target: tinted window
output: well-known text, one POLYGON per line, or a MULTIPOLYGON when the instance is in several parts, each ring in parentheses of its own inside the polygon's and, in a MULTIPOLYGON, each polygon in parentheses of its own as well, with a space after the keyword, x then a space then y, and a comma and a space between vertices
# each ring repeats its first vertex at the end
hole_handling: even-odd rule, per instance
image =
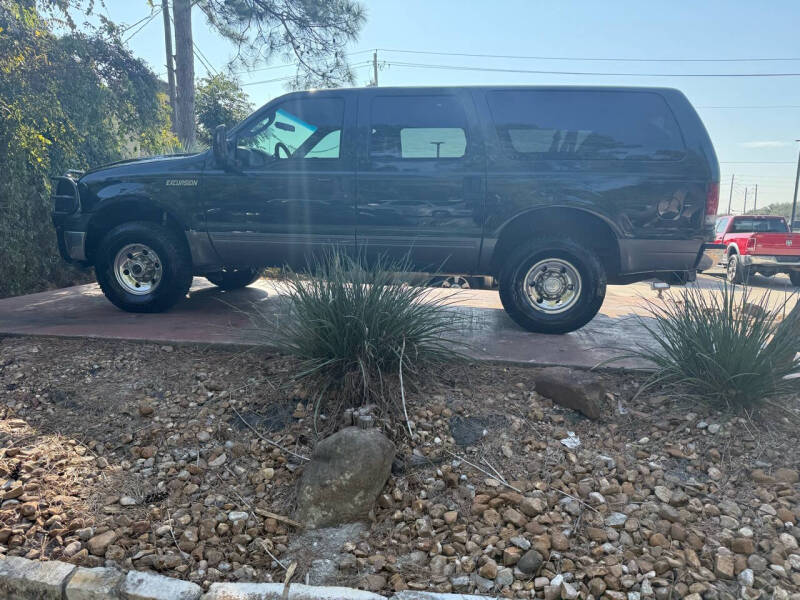
POLYGON ((635 92, 514 90, 489 92, 487 98, 492 117, 504 150, 509 156, 519 159, 579 159, 678 160, 683 157, 685 148, 677 122, 662 97, 655 93, 635 92))
POLYGON ((302 98, 280 103, 240 134, 237 140, 237 157, 253 168, 276 159, 339 159, 340 149, 340 135, 343 121, 344 107, 344 100, 333 98, 302 98))
POLYGON ((765 219, 735 218, 731 232, 732 233, 767 232, 772 232, 785 233, 789 231, 787 223, 784 219, 765 219))
POLYGON ((370 158, 413 159, 432 159, 459 158, 465 156, 467 144, 465 113, 458 100, 451 96, 388 96, 374 98, 371 107, 370 158))

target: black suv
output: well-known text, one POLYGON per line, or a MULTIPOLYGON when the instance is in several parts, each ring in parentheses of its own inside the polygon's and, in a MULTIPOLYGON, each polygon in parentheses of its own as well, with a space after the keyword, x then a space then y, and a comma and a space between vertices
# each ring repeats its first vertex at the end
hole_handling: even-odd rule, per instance
POLYGON ((628 283, 654 277, 681 282, 692 279, 713 229, 718 200, 719 166, 705 127, 684 95, 673 89, 592 87, 500 87, 340 89, 291 93, 273 100, 230 131, 218 127, 212 149, 204 153, 124 161, 55 181, 54 221, 63 258, 95 267, 100 286, 110 301, 126 311, 161 312, 186 296, 193 275, 202 275, 225 290, 249 285, 263 266, 303 267, 314 251, 333 244, 369 258, 410 256, 416 269, 496 277, 504 307, 515 321, 530 331, 560 333, 575 330, 594 318, 603 301, 607 283, 628 283))

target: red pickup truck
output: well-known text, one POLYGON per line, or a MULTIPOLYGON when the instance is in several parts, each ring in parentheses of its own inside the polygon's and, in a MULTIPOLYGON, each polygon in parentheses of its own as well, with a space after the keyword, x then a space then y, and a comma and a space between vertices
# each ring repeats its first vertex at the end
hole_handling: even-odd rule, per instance
POLYGON ((771 276, 777 273, 785 273, 789 275, 793 285, 800 286, 800 234, 791 233, 785 218, 780 216, 754 215, 718 217, 715 232, 715 243, 726 245, 725 261, 728 280, 734 283, 745 283, 753 272, 766 276, 771 276))

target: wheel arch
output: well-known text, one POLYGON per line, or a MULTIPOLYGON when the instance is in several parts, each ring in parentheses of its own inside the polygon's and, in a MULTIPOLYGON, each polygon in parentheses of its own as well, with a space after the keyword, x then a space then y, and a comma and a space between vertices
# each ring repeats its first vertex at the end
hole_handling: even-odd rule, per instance
POLYGON ((549 234, 564 234, 591 249, 596 251, 610 280, 619 273, 621 262, 619 240, 622 236, 615 224, 605 217, 584 209, 567 206, 550 206, 531 209, 512 218, 502 225, 496 236, 496 240, 489 263, 492 274, 497 275, 502 268, 503 262, 518 245, 522 241, 529 239, 538 232, 549 234))
POLYGON ((137 221, 153 222, 164 226, 180 234, 181 238, 185 241, 186 225, 174 212, 148 197, 138 196, 125 196, 105 203, 94 212, 88 223, 85 249, 87 261, 94 262, 95 254, 104 235, 113 228, 126 222, 137 221))

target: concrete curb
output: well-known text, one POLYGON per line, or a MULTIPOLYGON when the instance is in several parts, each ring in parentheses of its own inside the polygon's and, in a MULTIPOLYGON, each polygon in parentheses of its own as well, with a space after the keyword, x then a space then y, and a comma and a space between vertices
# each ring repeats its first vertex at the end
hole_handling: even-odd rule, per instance
MULTIPOLYGON (((213 583, 205 594, 201 587, 193 583, 149 572, 131 571, 126 573, 113 568, 85 568, 58 561, 37 561, 13 556, 0 559, 0 599, 27 600, 284 600, 282 583, 213 583)), ((385 596, 366 591, 349 588, 295 584, 290 586, 288 600, 386 600, 385 596)), ((486 596, 404 591, 391 596, 396 600, 493 600, 486 596)))

